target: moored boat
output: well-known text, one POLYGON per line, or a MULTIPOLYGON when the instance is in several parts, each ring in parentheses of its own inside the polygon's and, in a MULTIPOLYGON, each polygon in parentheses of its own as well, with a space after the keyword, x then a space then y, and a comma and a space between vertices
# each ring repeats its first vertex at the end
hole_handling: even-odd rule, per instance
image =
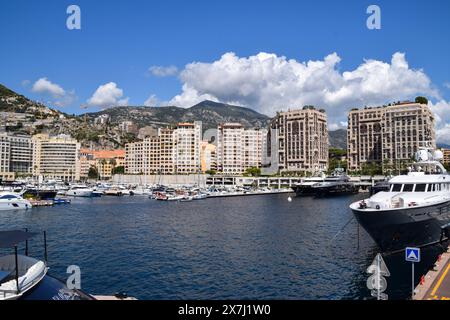
POLYGON ((416 155, 416 162, 409 169, 407 174, 394 177, 389 182, 390 187, 389 191, 381 191, 364 200, 352 203, 350 207, 359 223, 371 236, 383 252, 395 252, 403 250, 408 246, 415 246, 420 247, 434 244, 448 239, 450 227, 450 176, 439 161, 442 157, 442 153, 426 149, 420 149, 416 155))
POLYGON ((93 189, 88 187, 84 185, 74 185, 68 190, 66 194, 67 196, 78 197, 91 197, 93 192, 93 189))
POLYGON ((0 211, 5 210, 24 210, 32 208, 32 205, 28 200, 24 199, 19 195, 15 193, 9 192, 0 192, 0 211))
POLYGON ((318 196, 337 195, 354 194, 358 192, 358 187, 354 183, 350 181, 350 177, 345 174, 343 168, 336 168, 332 174, 332 175, 326 177, 323 182, 316 183, 311 186, 312 190, 311 192, 318 196))

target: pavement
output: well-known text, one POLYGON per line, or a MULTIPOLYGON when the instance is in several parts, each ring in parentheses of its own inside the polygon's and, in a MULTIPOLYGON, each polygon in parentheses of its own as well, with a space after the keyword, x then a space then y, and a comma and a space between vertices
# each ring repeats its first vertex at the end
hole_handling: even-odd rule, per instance
POLYGON ((446 252, 442 254, 436 263, 434 269, 429 271, 422 279, 421 283, 416 287, 415 292, 414 300, 450 300, 450 246, 446 252))

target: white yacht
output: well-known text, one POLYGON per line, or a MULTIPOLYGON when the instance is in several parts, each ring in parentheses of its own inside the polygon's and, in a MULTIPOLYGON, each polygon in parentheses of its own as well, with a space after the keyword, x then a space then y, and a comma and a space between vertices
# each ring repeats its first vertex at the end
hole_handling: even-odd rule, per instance
POLYGON ((32 204, 27 200, 23 198, 18 194, 11 192, 0 192, 0 211, 5 210, 22 210, 32 208, 32 204))
POLYGON ((408 246, 424 246, 437 243, 449 237, 450 229, 450 176, 439 161, 442 157, 442 152, 428 149, 421 149, 416 154, 416 162, 409 168, 407 174, 394 177, 389 181, 389 191, 381 191, 367 199, 352 203, 350 207, 359 223, 370 235, 384 252, 394 252, 402 250, 408 246))
POLYGON ((66 192, 66 196, 81 197, 91 197, 93 193, 94 190, 84 185, 74 185, 66 192))

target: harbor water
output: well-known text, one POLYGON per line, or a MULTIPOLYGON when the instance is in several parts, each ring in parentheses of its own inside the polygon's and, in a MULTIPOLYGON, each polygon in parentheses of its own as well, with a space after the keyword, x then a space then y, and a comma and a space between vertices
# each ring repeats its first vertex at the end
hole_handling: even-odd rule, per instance
MULTIPOLYGON (((137 196, 90 198, 73 198, 72 204, 49 207, 40 207, 25 211, 0 211, 0 230, 27 228, 32 231, 47 230, 49 273, 63 280, 70 276, 66 272, 67 266, 76 265, 81 268, 81 288, 90 294, 110 294, 124 292, 139 299, 372 299, 366 285, 368 275, 364 272, 378 252, 375 244, 363 230, 359 229, 347 205, 368 195, 363 194, 330 198, 294 197, 288 202, 288 194, 272 195, 208 199, 188 202, 165 202, 137 196)), ((390 299, 407 299, 411 294, 411 267, 401 254, 384 258, 392 275, 387 279, 388 287, 386 292, 390 299)), ((440 252, 438 246, 424 250, 421 264, 416 265, 416 280, 430 268, 440 252)), ((30 242, 30 256, 43 257, 42 240, 37 238, 30 242)))

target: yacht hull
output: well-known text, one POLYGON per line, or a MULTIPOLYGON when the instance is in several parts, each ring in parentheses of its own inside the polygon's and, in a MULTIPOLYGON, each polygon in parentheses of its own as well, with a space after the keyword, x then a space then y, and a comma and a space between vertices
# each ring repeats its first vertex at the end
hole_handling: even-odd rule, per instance
POLYGON ((295 192, 297 196, 304 196, 313 195, 315 194, 315 190, 311 187, 313 186, 306 186, 298 185, 298 186, 291 187, 295 192))
POLYGON ((78 197, 91 197, 93 193, 93 191, 89 190, 68 190, 66 194, 67 196, 78 197))
POLYGON ((358 187, 354 185, 350 185, 340 184, 338 185, 314 187, 313 188, 313 193, 317 196, 342 195, 354 194, 358 193, 358 187))
POLYGON ((392 210, 366 210, 357 208, 357 203, 353 204, 351 208, 358 222, 369 234, 384 253, 392 253, 404 250, 407 247, 421 247, 441 242, 446 237, 443 237, 443 227, 450 223, 450 201, 422 207, 416 207, 392 210))
POLYGON ((26 200, 19 199, 21 200, 5 201, 0 201, 0 211, 13 210, 24 210, 31 209, 32 207, 31 203, 26 200))

